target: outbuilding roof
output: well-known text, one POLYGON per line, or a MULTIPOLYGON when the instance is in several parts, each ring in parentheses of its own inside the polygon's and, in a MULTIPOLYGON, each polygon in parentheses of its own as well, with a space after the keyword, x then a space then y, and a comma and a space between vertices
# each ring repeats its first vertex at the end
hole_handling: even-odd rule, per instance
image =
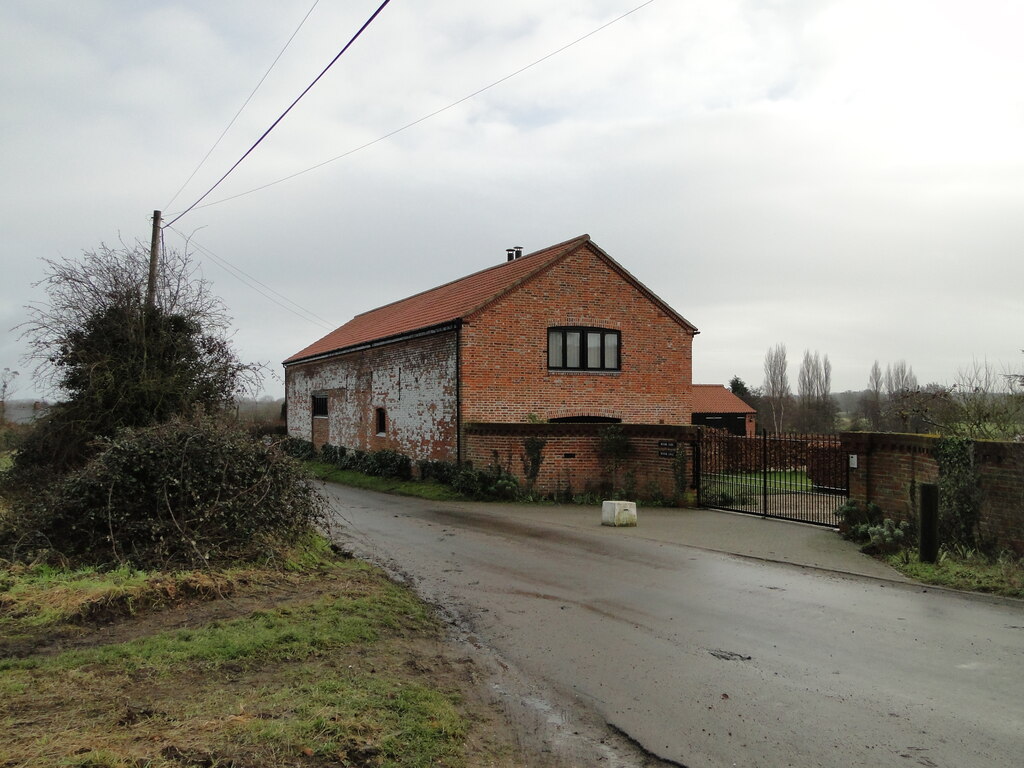
POLYGON ((681 325, 695 334, 698 330, 631 275, 584 234, 572 239, 494 266, 426 291, 355 316, 352 320, 286 359, 283 364, 288 365, 339 353, 379 341, 396 338, 445 325, 469 317, 581 248, 589 248, 681 325))
POLYGON ((692 413, 756 413, 756 410, 728 389, 723 385, 704 385, 694 384, 692 388, 692 395, 693 399, 692 408, 692 413))

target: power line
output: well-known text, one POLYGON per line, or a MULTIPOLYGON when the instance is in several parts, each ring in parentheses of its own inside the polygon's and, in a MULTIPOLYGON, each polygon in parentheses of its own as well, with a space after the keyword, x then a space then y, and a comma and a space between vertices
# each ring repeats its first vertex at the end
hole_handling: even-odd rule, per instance
POLYGON ((313 171, 375 145, 459 105, 505 82, 557 55, 635 13, 656 1, 647 0, 640 5, 626 12, 552 52, 513 72, 443 107, 389 132, 375 139, 315 165, 276 180, 237 194, 222 198, 203 205, 193 204, 191 208, 206 208, 236 199, 268 188, 313 171))
POLYGON ((216 254, 175 228, 168 226, 171 230, 183 238, 187 243, 230 274, 238 280, 280 307, 290 312, 306 322, 310 322, 321 326, 330 331, 335 330, 337 326, 333 324, 250 275, 223 257, 216 254), (292 306, 290 307, 274 298, 275 295, 292 306))
POLYGON ((237 119, 267 78, 315 8, 320 0, 314 0, 313 4, 307 12, 266 71, 225 128, 189 176, 162 210, 167 210, 196 175, 233 125, 237 119))
POLYGON ((326 73, 334 64, 351 46, 362 33, 376 18, 391 0, 384 0, 381 4, 346 44, 322 71, 302 92, 262 135, 216 183, 191 205, 165 226, 171 226, 194 208, 234 171, 256 148, 326 73))

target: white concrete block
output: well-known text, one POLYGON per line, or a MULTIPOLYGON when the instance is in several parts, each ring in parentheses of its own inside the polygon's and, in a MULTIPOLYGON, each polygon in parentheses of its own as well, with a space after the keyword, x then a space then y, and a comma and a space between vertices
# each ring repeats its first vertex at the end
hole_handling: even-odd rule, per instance
POLYGON ((615 526, 637 526, 636 502, 613 500, 605 500, 602 504, 602 525, 615 526))

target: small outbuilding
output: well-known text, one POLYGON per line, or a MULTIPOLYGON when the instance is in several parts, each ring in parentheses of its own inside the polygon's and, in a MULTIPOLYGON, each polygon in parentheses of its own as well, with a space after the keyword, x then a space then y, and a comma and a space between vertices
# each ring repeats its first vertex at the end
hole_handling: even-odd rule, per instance
POLYGON ((704 426, 722 430, 734 435, 754 437, 756 433, 756 410, 738 396, 722 385, 695 385, 692 388, 693 403, 692 424, 696 426, 704 426))

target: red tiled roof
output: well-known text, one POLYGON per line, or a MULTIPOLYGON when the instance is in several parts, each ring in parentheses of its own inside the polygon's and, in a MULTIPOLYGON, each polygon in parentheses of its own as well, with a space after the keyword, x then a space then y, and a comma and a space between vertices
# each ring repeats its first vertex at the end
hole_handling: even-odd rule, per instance
POLYGON ((616 263, 584 234, 578 237, 494 266, 421 293, 358 315, 344 325, 286 359, 284 365, 336 352, 379 340, 387 339, 453 322, 471 315, 517 287, 543 270, 582 247, 589 245, 614 268, 683 325, 696 332, 693 327, 616 263))
POLYGON ((693 397, 692 412, 697 413, 754 413, 757 411, 722 385, 702 385, 694 384, 692 388, 693 397))

